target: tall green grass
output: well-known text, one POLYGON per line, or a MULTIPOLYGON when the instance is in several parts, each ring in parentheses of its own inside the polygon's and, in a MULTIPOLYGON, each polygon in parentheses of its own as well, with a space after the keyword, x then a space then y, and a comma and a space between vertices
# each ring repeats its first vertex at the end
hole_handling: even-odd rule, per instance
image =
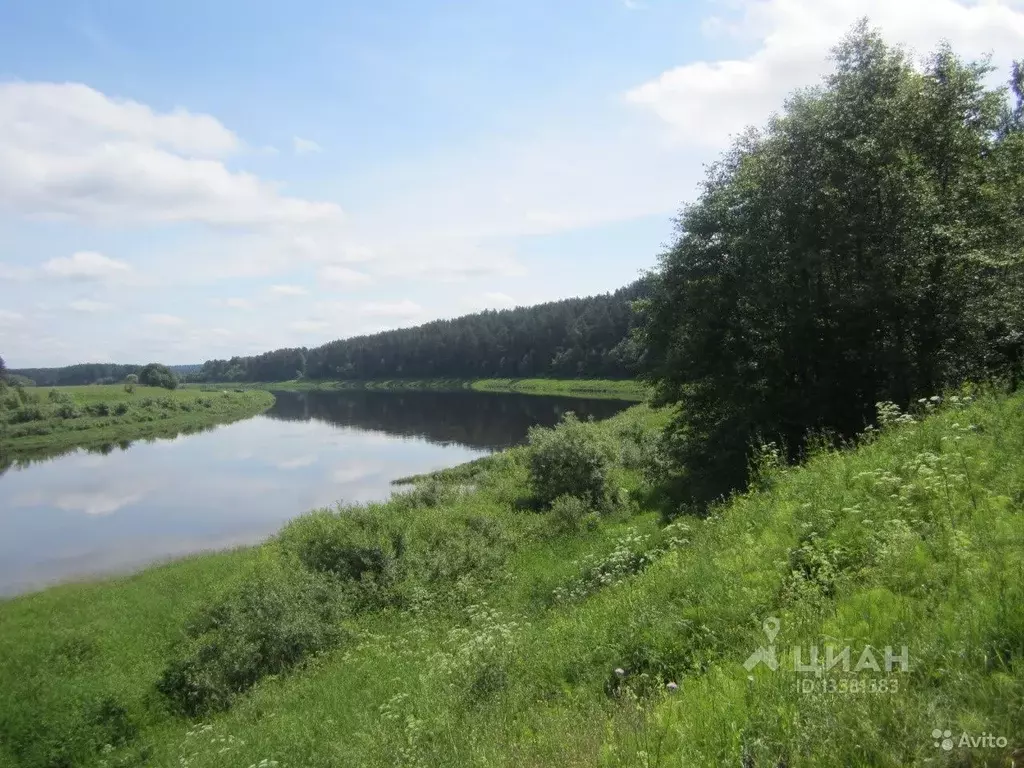
POLYGON ((914 420, 886 411, 887 426, 850 451, 816 451, 801 468, 782 468, 763 450, 755 489, 725 502, 704 519, 676 518, 656 505, 651 434, 667 416, 641 405, 588 428, 620 446, 607 481, 617 492, 615 505, 573 527, 535 502, 530 486, 530 447, 511 449, 472 466, 427 478, 388 503, 296 520, 275 540, 255 549, 194 558, 110 582, 64 586, 0 603, 0 765, 309 766, 676 766, 681 765, 814 766, 1006 765, 1024 741, 1024 398, 980 393, 972 400, 923 405, 914 420), (212 672, 248 641, 270 660, 254 682, 198 716, 182 716, 157 684, 176 660, 202 658, 212 672), (280 655, 295 632, 315 640, 321 609, 308 601, 283 601, 268 573, 298 568, 334 583, 346 607, 337 634, 300 657, 280 655), (851 647, 854 665, 868 646, 883 663, 885 646, 908 649, 909 670, 843 672, 840 665, 818 677, 794 671, 792 649, 851 647), (754 651, 768 644, 763 622, 778 618, 777 669, 743 666, 754 651), (265 591, 289 632, 261 628, 249 584, 265 591), (1005 747, 960 747, 961 734, 1005 739, 1005 747), (198 645, 226 631, 231 640, 203 653, 198 645), (940 746, 947 729, 954 746, 940 746))

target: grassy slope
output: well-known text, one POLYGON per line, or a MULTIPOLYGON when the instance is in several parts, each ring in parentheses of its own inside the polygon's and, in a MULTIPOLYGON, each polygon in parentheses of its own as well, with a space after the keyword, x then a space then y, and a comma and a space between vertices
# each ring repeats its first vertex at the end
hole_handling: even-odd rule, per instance
MULTIPOLYGON (((250 766, 269 759, 282 766, 384 765, 633 765, 872 766, 1002 764, 1024 738, 1024 398, 982 398, 965 411, 954 405, 921 423, 897 426, 856 451, 815 455, 804 468, 766 473, 761 489, 735 499, 706 520, 687 519, 667 533, 644 504, 631 506, 584 533, 558 534, 547 516, 515 509, 525 487, 524 449, 514 449, 474 469, 448 472, 451 482, 476 482, 477 492, 412 512, 382 506, 383 514, 408 514, 409 529, 434 527, 458 542, 466 515, 487 517, 503 531, 502 558, 494 573, 469 572, 450 588, 422 594, 414 610, 377 612, 351 620, 358 639, 291 675, 264 681, 228 711, 200 723, 167 716, 152 686, 187 616, 220 590, 219 583, 273 555, 273 546, 178 562, 108 583, 63 586, 0 604, 0 764, 31 763, 75 740, 105 697, 121 705, 141 732, 128 746, 112 751, 107 765, 250 766), (861 675, 900 683, 897 693, 801 693, 783 648, 830 643, 853 646, 855 662, 864 646, 909 646, 911 672, 861 675), (742 662, 766 640, 759 623, 768 616, 780 617, 780 670, 747 672, 742 662), (1007 737, 1006 748, 936 750, 930 732, 936 728, 1007 737), (651 566, 630 577, 623 566, 658 542, 651 566), (594 562, 604 563, 604 580, 583 580, 594 562)), ((641 405, 593 428, 617 430, 639 422, 651 428, 664 418, 641 405)), ((643 500, 645 487, 635 472, 621 470, 618 481, 643 500)))
POLYGON ((10 459, 51 455, 78 447, 89 447, 153 437, 165 437, 251 416, 265 410, 273 404, 273 397, 267 393, 225 391, 214 394, 193 389, 168 390, 154 387, 138 387, 134 393, 128 394, 120 384, 26 389, 32 403, 42 408, 44 419, 17 424, 0 424, 0 455, 10 459), (48 398, 51 389, 69 395, 80 415, 74 418, 59 418, 55 413, 56 405, 48 398), (85 409, 103 402, 110 408, 109 416, 92 415, 85 409), (119 416, 114 412, 118 404, 127 405, 127 411, 119 416))
MULTIPOLYGON (((373 381, 316 381, 300 380, 241 385, 248 388, 299 390, 367 389, 374 390, 453 390, 468 389, 491 392, 513 392, 543 395, 559 395, 641 401, 646 398, 647 390, 643 384, 635 380, 537 379, 487 379, 473 380, 451 379, 404 379, 373 381)), ((188 386, 216 387, 216 385, 190 385, 188 386)))

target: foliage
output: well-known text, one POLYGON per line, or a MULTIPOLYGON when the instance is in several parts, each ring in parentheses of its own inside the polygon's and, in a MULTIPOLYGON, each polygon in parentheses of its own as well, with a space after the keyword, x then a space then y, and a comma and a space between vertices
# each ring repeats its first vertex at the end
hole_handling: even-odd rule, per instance
POLYGON ((277 540, 282 550, 311 571, 331 576, 355 588, 355 600, 361 605, 371 605, 376 607, 390 600, 390 590, 396 580, 399 561, 404 551, 404 541, 402 535, 382 517, 363 508, 341 508, 336 511, 322 510, 307 514, 292 521, 279 532, 277 540))
POLYGON ((270 406, 274 400, 270 394, 258 391, 228 394, 213 400, 196 390, 180 390, 170 393, 162 389, 147 388, 142 390, 143 397, 136 398, 118 384, 60 388, 37 392, 20 387, 7 388, 0 396, 0 469, 12 460, 62 453, 76 446, 89 447, 118 444, 126 445, 134 439, 174 435, 253 415, 270 406), (158 400, 151 396, 163 391, 166 395, 158 400))
POLYGON ((750 445, 774 441, 789 461, 800 457, 808 431, 827 431, 838 440, 849 439, 873 420, 875 403, 887 399, 901 405, 971 378, 1020 377, 1024 303, 1021 250, 1024 203, 1024 137, 1016 126, 1000 131, 1007 119, 1003 92, 985 88, 988 65, 963 61, 944 46, 918 72, 905 52, 889 47, 863 23, 835 51, 836 72, 821 87, 797 92, 765 130, 748 132, 709 170, 699 201, 685 208, 678 222, 678 238, 661 260, 642 333, 658 403, 681 406, 666 436, 678 501, 703 505, 746 485, 750 445))
POLYGON ((187 629, 189 641, 169 663, 156 686, 180 712, 196 715, 228 707, 233 699, 267 676, 281 674, 308 658, 337 645, 346 636, 339 624, 343 609, 335 591, 322 578, 301 569, 286 568, 271 560, 261 563, 217 602, 194 617, 187 629))
POLYGON ((549 505, 563 495, 575 496, 593 505, 604 504, 609 496, 608 478, 614 455, 614 448, 603 434, 589 428, 569 411, 563 417, 562 422, 553 429, 534 427, 529 430, 529 464, 531 485, 540 504, 549 505))
POLYGON ((179 383, 176 376, 167 366, 157 363, 150 363, 142 368, 138 374, 138 379, 139 383, 145 386, 159 387, 167 389, 175 389, 179 383))
POLYGON ((124 380, 124 387, 125 391, 132 395, 140 382, 139 377, 137 374, 132 373, 127 375, 124 380))
POLYGON ((320 348, 282 349, 256 356, 207 361, 191 381, 283 381, 297 376, 312 380, 336 379, 349 380, 516 377, 632 377, 642 351, 626 339, 639 320, 631 302, 648 294, 648 285, 643 279, 612 294, 566 300, 500 311, 491 310, 414 327, 330 342, 320 348))

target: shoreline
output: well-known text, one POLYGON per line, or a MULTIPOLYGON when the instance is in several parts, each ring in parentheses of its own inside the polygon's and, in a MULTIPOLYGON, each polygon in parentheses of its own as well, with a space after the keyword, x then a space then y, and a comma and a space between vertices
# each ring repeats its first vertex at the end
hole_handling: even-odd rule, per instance
POLYGON ((133 394, 126 393, 121 385, 83 385, 77 386, 40 388, 29 396, 35 400, 29 405, 41 409, 43 418, 19 424, 4 424, 4 431, 0 433, 0 470, 18 461, 50 458, 82 448, 96 450, 141 440, 173 437, 202 431, 257 415, 269 409, 274 403, 273 394, 260 391, 244 392, 223 390, 214 397, 208 392, 182 388, 171 390, 140 386, 133 394), (67 404, 77 415, 66 419, 58 415, 56 409, 67 404), (49 400, 51 390, 71 399, 59 404, 49 400))
POLYGON ((622 400, 632 402, 641 402, 647 398, 649 391, 646 385, 636 380, 515 378, 459 379, 440 378, 433 379, 349 380, 293 380, 278 382, 225 383, 189 383, 186 388, 217 389, 224 385, 247 390, 317 391, 358 390, 387 391, 470 391, 622 400))

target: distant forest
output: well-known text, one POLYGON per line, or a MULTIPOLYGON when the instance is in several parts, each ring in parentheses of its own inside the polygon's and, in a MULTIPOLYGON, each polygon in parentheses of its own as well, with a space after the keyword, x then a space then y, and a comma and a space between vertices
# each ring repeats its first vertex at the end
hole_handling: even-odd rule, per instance
POLYGON ((290 380, 294 378, 356 380, 401 378, 582 377, 623 378, 636 375, 642 352, 630 333, 640 320, 633 301, 649 297, 650 285, 646 278, 609 294, 564 300, 500 311, 491 310, 413 327, 330 342, 320 347, 280 349, 255 356, 208 361, 187 380, 241 382, 290 380))
MULTIPOLYGON (((144 366, 139 364, 84 363, 64 367, 11 369, 9 373, 29 380, 37 386, 61 386, 120 383, 128 374, 138 374, 144 366)), ((199 364, 166 366, 180 377, 185 377, 200 370, 199 364)))
MULTIPOLYGON (((524 377, 597 378, 630 378, 638 373, 642 353, 631 332, 639 323, 639 313, 632 302, 650 297, 651 281, 645 277, 610 294, 568 299, 501 311, 490 310, 413 327, 335 341, 313 348, 284 348, 253 356, 210 360, 200 365, 167 366, 184 380, 194 382, 273 382, 299 378, 351 380, 445 378, 520 378, 524 377)), ((142 366, 101 363, 87 363, 58 368, 22 368, 9 371, 33 381, 38 387, 121 382, 128 374, 138 373, 142 366)))

